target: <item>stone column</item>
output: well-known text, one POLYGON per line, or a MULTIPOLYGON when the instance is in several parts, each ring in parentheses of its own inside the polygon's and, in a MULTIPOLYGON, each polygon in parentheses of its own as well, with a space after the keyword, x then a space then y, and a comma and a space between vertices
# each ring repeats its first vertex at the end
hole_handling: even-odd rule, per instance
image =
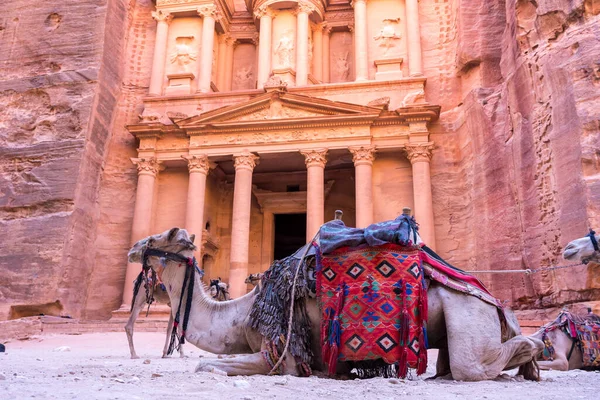
POLYGON ((330 41, 331 27, 329 27, 324 23, 323 35, 322 40, 322 78, 323 82, 328 83, 330 82, 330 41))
POLYGON ((220 92, 226 91, 226 72, 227 64, 226 51, 227 41, 230 35, 224 34, 219 37, 218 61, 217 72, 217 86, 220 92))
POLYGON ((313 63, 312 68, 313 74, 316 79, 321 82, 323 81, 323 29, 324 23, 316 24, 313 34, 313 63))
POLYGON ((326 159, 327 149, 318 149, 312 150, 300 151, 304 155, 307 169, 307 230, 306 234, 307 242, 312 239, 324 222, 324 202, 325 198, 324 189, 324 170, 326 163, 326 159))
POLYGON ((356 208, 356 228, 364 228, 373 223, 372 179, 372 165, 374 160, 375 146, 360 146, 358 147, 350 147, 349 149, 353 156, 353 160, 355 168, 355 186, 356 208))
POLYGON ((196 234, 195 243, 199 249, 195 252, 196 259, 200 260, 200 245, 202 242, 202 236, 204 229, 204 210, 207 176, 209 172, 209 161, 207 155, 197 155, 193 156, 182 156, 188 163, 189 177, 186 212, 186 230, 191 234, 196 234))
POLYGON ((225 84, 226 90, 231 91, 232 89, 233 71, 234 49, 237 44, 237 40, 231 37, 226 40, 226 65, 225 80, 225 84))
POLYGON ((149 95, 162 95, 165 67, 167 47, 168 31, 169 24, 173 17, 171 14, 159 10, 152 12, 152 16, 157 22, 157 26, 155 43, 149 91, 149 95))
POLYGON ((406 0, 406 11, 407 31, 408 53, 409 76, 414 76, 423 75, 421 46, 418 0, 406 0))
POLYGON ((259 51, 257 79, 257 88, 261 89, 264 88, 264 84, 269 78, 271 70, 271 58, 272 36, 272 23, 273 13, 267 6, 263 5, 253 14, 260 19, 259 51))
POLYGON ((355 28, 354 33, 355 55, 355 61, 356 81, 361 81, 368 80, 368 50, 367 27, 367 13, 366 0, 355 0, 351 3, 354 9, 354 20, 355 28))
POLYGON ((434 146, 432 142, 427 143, 411 144, 405 145, 405 150, 412 165, 413 186, 414 198, 414 215, 416 220, 420 226, 419 233, 425 244, 435 250, 436 246, 435 237, 433 209, 430 170, 430 161, 434 146))
POLYGON ((234 156, 235 177, 233 203, 231 237, 230 264, 229 282, 230 286, 230 291, 232 298, 236 298, 240 297, 246 293, 246 286, 244 282, 248 274, 249 240, 252 188, 252 178, 253 170, 257 163, 258 157, 250 153, 245 153, 234 156))
MULTIPOLYGON (((159 162, 154 158, 132 158, 131 161, 137 166, 138 174, 138 178, 134 211, 132 226, 131 241, 132 245, 138 241, 150 235, 155 182, 159 167, 159 162)), ((126 271, 123 296, 123 304, 121 308, 129 308, 133 297, 133 283, 141 269, 140 265, 136 263, 128 263, 126 271)))
POLYGON ((306 86, 308 82, 308 74, 309 68, 308 53, 309 15, 314 9, 313 5, 306 3, 298 3, 297 11, 296 58, 296 86, 306 86))
POLYGON ((203 93, 209 93, 211 90, 211 82, 213 58, 214 37, 215 31, 215 23, 218 16, 218 11, 215 5, 206 5, 198 8, 197 11, 203 18, 201 45, 201 54, 200 58, 201 68, 198 90, 203 93))

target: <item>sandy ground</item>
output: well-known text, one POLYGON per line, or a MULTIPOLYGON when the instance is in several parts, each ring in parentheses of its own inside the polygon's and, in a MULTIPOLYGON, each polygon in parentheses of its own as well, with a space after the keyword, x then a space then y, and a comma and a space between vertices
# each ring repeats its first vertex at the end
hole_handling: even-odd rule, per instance
MULTIPOLYGON (((404 380, 392 379, 349 380, 345 381, 314 377, 302 378, 274 376, 227 377, 210 373, 193 373, 199 357, 215 357, 187 344, 185 358, 173 357, 165 360, 160 357, 165 335, 158 333, 136 333, 135 341, 140 359, 130 360, 125 333, 97 333, 95 334, 43 336, 26 341, 7 342, 7 352, 0 355, 0 399, 184 399, 307 399, 394 399, 400 397, 410 399, 525 399, 598 399, 600 388, 600 372, 571 371, 567 372, 543 372, 543 381, 538 383, 516 380, 506 375, 494 381, 473 383, 449 381, 424 381, 422 377, 404 380), (62 346, 68 346, 68 351, 58 351, 62 346)), ((430 351, 430 365, 426 377, 434 374, 435 351, 430 351)))

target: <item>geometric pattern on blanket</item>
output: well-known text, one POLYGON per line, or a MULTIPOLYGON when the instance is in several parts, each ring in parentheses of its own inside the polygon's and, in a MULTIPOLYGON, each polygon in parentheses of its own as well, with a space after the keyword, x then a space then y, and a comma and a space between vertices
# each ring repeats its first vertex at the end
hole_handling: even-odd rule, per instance
POLYGON ((418 248, 400 246, 393 243, 375 247, 361 246, 355 248, 343 247, 325 255, 319 254, 317 266, 317 293, 321 314, 321 339, 324 362, 328 364, 330 376, 334 374, 338 361, 358 361, 381 360, 389 365, 395 365, 399 377, 405 377, 409 367, 417 369, 417 374, 425 373, 427 363, 427 353, 425 325, 427 318, 427 294, 424 282, 424 275, 418 248))
POLYGON ((587 322, 583 324, 575 324, 580 345, 583 356, 583 367, 594 369, 600 368, 600 323, 593 323, 587 322))

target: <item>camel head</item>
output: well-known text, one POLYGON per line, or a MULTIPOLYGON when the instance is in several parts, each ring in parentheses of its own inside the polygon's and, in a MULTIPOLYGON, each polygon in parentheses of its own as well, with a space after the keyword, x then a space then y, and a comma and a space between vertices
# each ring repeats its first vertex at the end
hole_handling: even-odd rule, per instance
POLYGON ((564 259, 569 260, 579 260, 583 263, 586 264, 592 261, 600 264, 600 251, 598 248, 598 241, 600 241, 600 236, 596 235, 594 231, 590 231, 589 234, 581 238, 572 241, 564 248, 563 255, 564 259))
POLYGON ((256 286, 260 281, 262 277, 262 274, 260 273, 253 273, 255 274, 251 274, 246 278, 244 283, 254 285, 252 286, 256 286))
POLYGON ((185 256, 192 256, 192 252, 197 249, 194 244, 195 234, 189 235, 185 229, 173 228, 162 233, 153 235, 140 240, 133 245, 128 254, 128 261, 131 263, 142 263, 143 255, 146 249, 151 248, 168 252, 179 253, 185 256))

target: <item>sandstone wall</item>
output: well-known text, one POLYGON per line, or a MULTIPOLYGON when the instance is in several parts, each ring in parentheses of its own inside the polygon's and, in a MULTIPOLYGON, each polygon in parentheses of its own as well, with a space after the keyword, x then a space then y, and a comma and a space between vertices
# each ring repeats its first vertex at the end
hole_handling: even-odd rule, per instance
MULTIPOLYGON (((444 112, 433 139, 443 148, 434 157, 432 168, 438 248, 453 262, 470 269, 532 269, 566 263, 561 257, 562 249, 569 241, 584 235, 589 226, 598 226, 600 219, 598 211, 600 135, 597 111, 600 105, 599 79, 600 31, 598 2, 582 1, 524 1, 509 0, 485 2, 458 1, 444 5, 458 23, 443 30, 449 42, 447 50, 455 53, 454 65, 443 64, 438 67, 440 74, 428 80, 428 88, 434 87, 430 101, 442 103, 444 112), (459 99, 450 93, 460 93, 459 99)), ((600 298, 600 272, 597 266, 580 267, 531 275, 483 275, 495 295, 518 306, 541 307, 600 298)), ((428 58, 430 74, 435 69, 428 58)))
POLYGON ((85 301, 88 279, 94 260, 90 251, 96 235, 97 211, 96 204, 100 181, 99 177, 111 132, 116 102, 120 91, 121 59, 128 21, 128 12, 125 0, 68 0, 61 2, 37 2, 17 0, 1 4, 3 18, 0 24, 0 156, 0 271, 0 319, 6 318, 11 304, 40 304, 60 300, 66 314, 78 316, 85 301))

